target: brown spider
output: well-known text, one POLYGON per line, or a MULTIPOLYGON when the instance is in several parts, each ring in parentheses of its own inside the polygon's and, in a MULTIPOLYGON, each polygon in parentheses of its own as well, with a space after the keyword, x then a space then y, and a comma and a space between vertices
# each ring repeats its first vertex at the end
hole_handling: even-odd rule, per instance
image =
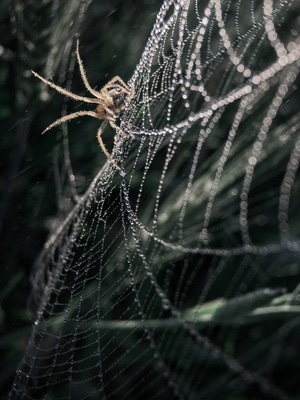
POLYGON ((134 90, 132 90, 130 94, 130 89, 119 76, 116 76, 109 81, 99 92, 93 89, 88 82, 82 61, 79 54, 79 42, 77 39, 76 54, 81 77, 85 87, 95 98, 91 98, 77 95, 61 87, 50 82, 32 70, 34 75, 46 84, 60 93, 74 100, 89 103, 94 103, 98 105, 95 111, 80 111, 70 114, 58 119, 47 127, 42 133, 43 133, 63 123, 82 116, 90 116, 95 118, 104 120, 97 132, 97 138, 101 148, 107 158, 113 162, 117 169, 121 169, 114 161, 106 148, 102 139, 101 135, 108 122, 118 133, 124 134, 121 128, 116 125, 116 120, 125 107, 125 100, 130 101, 134 95, 134 90))

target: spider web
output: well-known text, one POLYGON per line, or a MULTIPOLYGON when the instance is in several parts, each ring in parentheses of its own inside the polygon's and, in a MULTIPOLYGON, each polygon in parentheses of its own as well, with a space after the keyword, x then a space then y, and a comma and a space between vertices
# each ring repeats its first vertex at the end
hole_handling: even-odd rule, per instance
POLYGON ((299 79, 300 43, 296 25, 300 15, 297 1, 177 1, 165 0, 160 10, 145 49, 129 83, 135 90, 134 99, 128 104, 119 123, 126 135, 116 134, 112 157, 122 168, 121 172, 108 160, 65 219, 50 236, 37 260, 32 276, 33 294, 36 316, 26 352, 17 372, 10 399, 137 399, 296 398, 297 382, 282 383, 279 377, 287 364, 299 372, 299 353, 293 351, 300 341, 295 333, 299 323, 299 221, 298 214, 300 142, 299 133, 299 79))

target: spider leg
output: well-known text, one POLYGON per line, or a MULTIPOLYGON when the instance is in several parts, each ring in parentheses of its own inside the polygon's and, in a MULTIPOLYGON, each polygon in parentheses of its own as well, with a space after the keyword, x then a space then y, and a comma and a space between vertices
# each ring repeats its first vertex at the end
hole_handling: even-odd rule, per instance
POLYGON ((113 159, 111 156, 111 155, 106 148, 106 147, 101 137, 102 133, 106 127, 108 122, 111 122, 106 119, 105 119, 100 126, 97 133, 97 139, 100 146, 103 152, 107 158, 109 160, 113 163, 116 168, 116 169, 121 170, 121 169, 113 159))
POLYGON ((92 111, 77 111, 79 112, 72 113, 67 115, 63 117, 58 119, 47 127, 42 133, 43 134, 56 126, 57 126, 63 123, 82 116, 90 116, 98 119, 98 117, 96 113, 92 111))
POLYGON ((115 129, 115 130, 118 134, 125 135, 126 135, 122 129, 115 123, 114 119, 110 118, 107 119, 113 129, 115 129))
POLYGON ((122 85, 120 85, 123 89, 125 88, 129 93, 129 89, 128 87, 125 83, 119 76, 116 76, 110 80, 107 85, 110 85, 116 83, 114 82, 118 82, 122 85))
MULTIPOLYGON (((113 111, 108 107, 104 105, 103 104, 103 109, 104 109, 106 113, 106 117, 110 122, 110 120, 114 121, 117 117, 118 119, 118 115, 115 115, 113 111)), ((104 104, 104 101, 103 102, 104 104)))
POLYGON ((94 90, 90 85, 87 78, 84 68, 83 63, 80 56, 79 51, 79 40, 77 40, 76 50, 76 54, 80 72, 83 83, 86 88, 91 94, 97 98, 99 98, 100 95, 98 91, 94 90))
POLYGON ((132 86, 130 91, 127 97, 126 101, 130 103, 131 101, 135 96, 135 90, 134 86, 132 86))
POLYGON ((77 101, 81 101, 89 103, 95 103, 99 104, 99 100, 94 98, 90 98, 82 96, 77 95, 49 81, 33 71, 30 72, 34 73, 32 74, 42 81, 47 85, 54 89, 60 93, 72 99, 77 101))

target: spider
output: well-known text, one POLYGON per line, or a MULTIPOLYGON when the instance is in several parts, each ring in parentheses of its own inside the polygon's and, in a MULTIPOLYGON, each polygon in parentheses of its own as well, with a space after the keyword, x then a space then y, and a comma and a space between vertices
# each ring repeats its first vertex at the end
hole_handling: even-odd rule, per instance
POLYGON ((116 125, 116 120, 125 107, 125 101, 131 101, 134 95, 134 90, 130 91, 130 89, 119 76, 116 76, 109 81, 99 92, 93 89, 88 82, 82 61, 79 52, 79 42, 77 39, 76 54, 82 80, 85 87, 94 97, 92 98, 81 96, 71 92, 49 81, 32 70, 33 75, 58 92, 76 101, 84 101, 82 102, 97 104, 95 111, 80 111, 72 113, 58 119, 47 127, 42 133, 42 134, 55 127, 65 122, 84 116, 90 116, 104 121, 102 123, 97 133, 97 138, 100 146, 103 152, 110 161, 120 170, 120 167, 115 163, 107 149, 101 137, 103 131, 108 123, 119 133, 124 134, 121 128, 116 125))

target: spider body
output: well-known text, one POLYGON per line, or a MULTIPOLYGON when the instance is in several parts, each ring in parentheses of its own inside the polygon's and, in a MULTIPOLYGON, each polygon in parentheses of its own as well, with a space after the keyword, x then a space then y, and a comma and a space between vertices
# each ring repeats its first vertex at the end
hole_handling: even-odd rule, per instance
POLYGON ((130 101, 134 95, 134 89, 131 90, 118 75, 112 79, 99 91, 93 90, 87 79, 83 64, 79 54, 79 41, 77 41, 76 54, 80 72, 83 83, 88 92, 94 96, 91 98, 78 95, 50 82, 32 70, 34 75, 46 84, 60 93, 76 101, 81 101, 92 104, 97 104, 95 111, 80 111, 70 114, 58 119, 48 126, 42 133, 43 133, 65 122, 84 116, 90 116, 100 120, 104 120, 97 132, 97 138, 101 148, 108 159, 110 159, 118 170, 120 168, 111 157, 105 146, 101 137, 103 129, 107 125, 107 121, 118 133, 124 134, 121 128, 116 125, 116 120, 122 111, 124 111, 126 102, 130 101))
POLYGON ((103 88, 99 93, 99 97, 101 102, 97 107, 95 111, 99 119, 111 119, 115 120, 124 109, 126 99, 129 94, 129 89, 121 79, 117 76, 110 81, 103 88))

